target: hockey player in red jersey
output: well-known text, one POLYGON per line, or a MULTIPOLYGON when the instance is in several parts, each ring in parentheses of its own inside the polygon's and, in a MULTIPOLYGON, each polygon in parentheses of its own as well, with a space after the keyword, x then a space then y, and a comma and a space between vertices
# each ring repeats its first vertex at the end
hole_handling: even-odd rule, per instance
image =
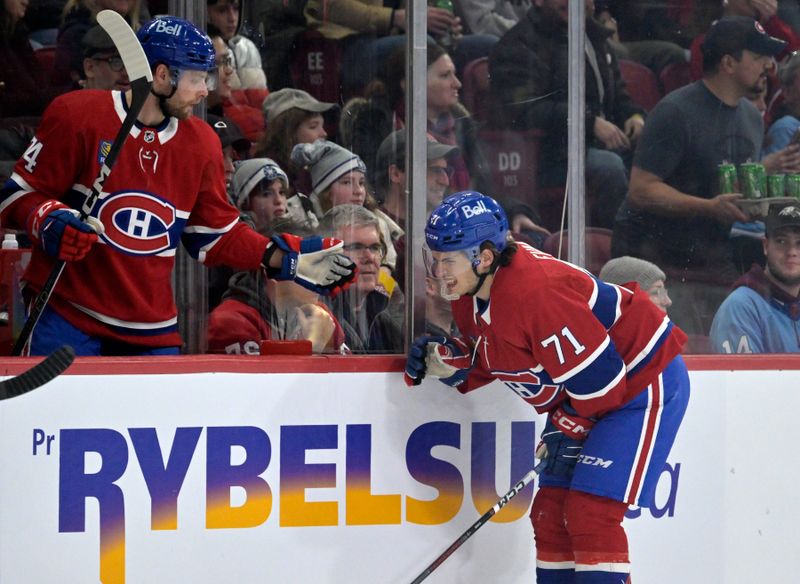
POLYGON ((545 461, 531 515, 536 543, 538 584, 620 584, 629 581, 628 542, 621 522, 629 505, 649 505, 688 402, 689 380, 680 352, 686 337, 634 282, 621 286, 603 283, 583 269, 509 239, 507 219, 501 207, 491 198, 472 191, 449 196, 429 217, 425 231, 431 274, 439 283, 442 295, 451 301, 461 338, 422 336, 411 345, 406 368, 406 382, 414 386, 430 375, 465 393, 498 379, 548 418, 536 455, 545 461))
POLYGON ((170 284, 176 249, 181 240, 191 255, 207 265, 225 264, 240 271, 263 267, 271 278, 294 281, 318 293, 333 294, 346 287, 355 275, 353 263, 341 252, 341 241, 278 235, 268 239, 239 222, 239 213, 227 200, 220 142, 211 127, 192 115, 193 108, 205 98, 216 77, 215 51, 208 37, 187 20, 161 16, 140 29, 138 36, 153 73, 152 89, 87 221, 80 221, 73 210, 81 208, 130 104, 130 92, 90 90, 69 93, 55 99, 46 111, 33 140, 0 193, 0 222, 4 227, 27 229, 33 243, 33 256, 24 278, 35 293, 48 277, 54 256, 69 262, 31 337, 30 354, 47 354, 63 343, 71 344, 79 355, 124 354, 177 354, 181 342, 177 329, 177 313, 170 284))

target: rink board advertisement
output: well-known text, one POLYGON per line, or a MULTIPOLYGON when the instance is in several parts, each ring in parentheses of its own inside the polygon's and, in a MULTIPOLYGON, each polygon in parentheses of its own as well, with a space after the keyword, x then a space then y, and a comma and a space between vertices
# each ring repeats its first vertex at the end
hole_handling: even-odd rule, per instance
MULTIPOLYGON (((2 456, 0 523, 0 583, 9 584, 72 582, 134 583, 409 582, 531 468, 542 420, 512 392, 497 383, 465 397, 435 381, 407 390, 399 373, 328 373, 280 374, 194 373, 151 375, 67 375, 30 394, 0 403, 0 448, 2 456)), ((793 491, 800 477, 786 458, 799 434, 780 414, 782 404, 795 404, 800 372, 692 372, 693 392, 683 429, 662 473, 653 507, 630 510, 627 520, 635 583, 788 581, 793 519, 799 512, 793 491), (772 403, 755 417, 753 406, 772 403)), ((532 530, 527 516, 535 488, 528 487, 428 578, 431 583, 535 582, 532 530)))

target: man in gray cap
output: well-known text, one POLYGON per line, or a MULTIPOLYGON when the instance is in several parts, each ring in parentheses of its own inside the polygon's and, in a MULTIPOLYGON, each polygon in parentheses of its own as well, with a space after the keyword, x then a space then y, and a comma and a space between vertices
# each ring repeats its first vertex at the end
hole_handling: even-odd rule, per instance
POLYGON ((131 85, 123 62, 116 47, 107 32, 99 25, 95 25, 87 31, 82 40, 84 52, 83 68, 84 78, 80 83, 83 88, 92 89, 117 90, 126 91, 131 85))
MULTIPOLYGON (((384 139, 378 149, 375 168, 372 172, 371 182, 383 210, 402 227, 405 221, 406 195, 405 189, 406 173, 406 130, 396 130, 384 139)), ((440 204, 450 185, 452 173, 448 160, 459 152, 458 147, 440 143, 428 135, 427 150, 427 214, 440 204)))
POLYGON ((669 315, 688 334, 707 335, 713 316, 738 274, 732 258, 731 225, 737 221, 749 222, 750 218, 736 203, 743 197, 740 193, 722 191, 717 180, 719 165, 725 162, 737 165, 760 159, 764 133, 763 118, 748 99, 755 96, 766 86, 768 74, 774 66, 774 56, 783 50, 785 43, 766 34, 759 23, 747 17, 724 17, 712 26, 703 43, 704 67, 703 78, 669 94, 651 111, 635 153, 627 197, 616 217, 612 247, 612 256, 629 255, 646 259, 662 267, 671 278, 671 291, 675 304, 669 315))
POLYGON ((767 263, 765 269, 756 264, 734 284, 734 289, 721 305, 714 318, 711 330, 711 342, 713 351, 717 353, 800 353, 800 202, 771 204, 766 221, 766 237, 762 244, 767 263))
POLYGON ((634 282, 638 284, 641 289, 649 294, 651 301, 665 312, 672 304, 665 285, 666 276, 660 268, 651 262, 630 256, 625 256, 612 259, 605 263, 599 274, 599 279, 611 284, 623 285, 634 282))

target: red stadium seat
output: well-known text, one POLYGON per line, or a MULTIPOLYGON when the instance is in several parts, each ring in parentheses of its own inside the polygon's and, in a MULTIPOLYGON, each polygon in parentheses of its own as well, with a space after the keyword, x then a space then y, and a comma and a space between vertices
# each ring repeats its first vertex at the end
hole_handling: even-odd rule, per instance
POLYGON ((48 80, 52 78, 55 65, 55 58, 56 46, 47 46, 39 48, 34 51, 34 54, 37 60, 42 66, 46 73, 48 80))
POLYGON ((683 63, 673 63, 663 68, 660 73, 659 78, 665 95, 679 88, 689 84, 692 80, 691 75, 691 66, 688 61, 683 63))
MULTIPOLYGON (((611 248, 612 230, 598 227, 586 227, 585 232, 586 254, 586 269, 597 276, 605 263, 611 259, 611 248)), ((545 241, 543 251, 559 258, 559 241, 561 246, 561 259, 567 259, 568 235, 568 229, 551 234, 545 241)))
POLYGON ((490 89, 489 66, 488 57, 481 57, 468 63, 464 69, 462 76, 462 99, 463 103, 466 108, 478 122, 486 122, 488 119, 490 105, 490 89))
POLYGON ((647 67, 637 62, 621 59, 619 62, 619 66, 622 77, 626 84, 628 92, 635 103, 648 112, 654 107, 663 96, 656 75, 647 67))

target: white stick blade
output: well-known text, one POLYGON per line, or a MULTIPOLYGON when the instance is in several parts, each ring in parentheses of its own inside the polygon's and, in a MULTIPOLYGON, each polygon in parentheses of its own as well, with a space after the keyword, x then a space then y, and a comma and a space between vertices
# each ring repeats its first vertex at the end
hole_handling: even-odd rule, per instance
POLYGON ((144 77, 148 82, 152 82, 152 72, 144 52, 133 30, 120 14, 112 10, 102 10, 97 15, 97 21, 109 35, 114 43, 124 63, 130 81, 144 77))

